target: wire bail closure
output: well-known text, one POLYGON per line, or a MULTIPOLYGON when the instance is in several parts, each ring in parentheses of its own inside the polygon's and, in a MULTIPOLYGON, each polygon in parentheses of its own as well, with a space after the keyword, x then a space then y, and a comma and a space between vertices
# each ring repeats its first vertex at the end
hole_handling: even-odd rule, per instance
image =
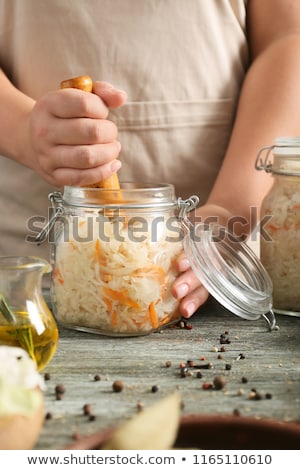
MULTIPOLYGON (((297 147, 300 145, 293 145, 292 141, 290 145, 285 144, 278 143, 278 142, 270 146, 266 146, 261 148, 258 153, 256 158, 255 167, 256 170, 261 171, 263 170, 268 173, 279 174, 283 174, 289 176, 299 176, 299 172, 291 171, 287 171, 282 168, 278 169, 274 169, 273 162, 270 157, 274 149, 287 149, 297 147), (263 158, 264 152, 265 154, 263 158)), ((300 147, 299 152, 300 154, 300 147)))
MULTIPOLYGON (((260 171, 263 170, 269 173, 272 172, 273 165, 271 161, 269 161, 269 157, 271 153, 275 147, 278 147, 278 145, 271 145, 273 146, 268 146, 262 147, 259 151, 257 155, 255 164, 255 168, 260 171), (264 153, 265 153, 265 155, 263 159, 262 156, 264 153)), ((286 146, 279 146, 282 147, 288 147, 286 146)))
POLYGON ((273 309, 271 308, 267 313, 262 315, 262 316, 266 322, 268 326, 269 330, 270 331, 274 331, 277 327, 276 318, 273 309))
POLYGON ((193 229, 194 231, 194 225, 191 220, 187 217, 187 213, 192 211, 193 210, 198 206, 199 202, 199 197, 195 195, 194 195, 189 198, 184 200, 183 199, 179 197, 177 201, 178 209, 179 207, 178 219, 185 233, 185 234, 189 234, 193 229))

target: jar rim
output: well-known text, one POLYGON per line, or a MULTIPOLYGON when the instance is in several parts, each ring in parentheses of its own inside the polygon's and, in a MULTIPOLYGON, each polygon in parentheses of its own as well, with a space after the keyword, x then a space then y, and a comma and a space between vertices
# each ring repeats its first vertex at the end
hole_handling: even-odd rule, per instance
POLYGON ((275 140, 273 151, 275 157, 278 156, 291 156, 291 155, 300 157, 300 137, 296 136, 294 137, 277 137, 275 140))
POLYGON ((72 207, 78 207, 105 208, 116 209, 120 207, 124 209, 133 209, 173 207, 177 204, 174 185, 169 183, 152 183, 124 181, 120 183, 121 190, 93 187, 75 187, 65 186, 61 201, 64 205, 72 207))
POLYGON ((290 146, 300 146, 300 136, 280 136, 276 138, 275 139, 275 146, 279 146, 283 145, 290 146))

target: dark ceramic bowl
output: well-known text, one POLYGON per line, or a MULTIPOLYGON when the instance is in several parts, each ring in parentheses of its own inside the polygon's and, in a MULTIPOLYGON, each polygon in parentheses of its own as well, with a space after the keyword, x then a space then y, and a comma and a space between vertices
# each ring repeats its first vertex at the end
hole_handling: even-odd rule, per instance
MULTIPOLYGON (((180 449, 200 449, 207 450, 211 449, 228 450, 274 450, 278 449, 283 450, 300 450, 300 424, 289 422, 275 421, 277 420, 244 417, 229 415, 219 416, 207 415, 192 415, 190 416, 182 417, 178 434, 174 447, 180 449)), ((105 431, 100 431, 89 436, 85 437, 70 444, 66 449, 77 449, 90 450, 101 449, 101 447, 113 432, 113 428, 105 431)))

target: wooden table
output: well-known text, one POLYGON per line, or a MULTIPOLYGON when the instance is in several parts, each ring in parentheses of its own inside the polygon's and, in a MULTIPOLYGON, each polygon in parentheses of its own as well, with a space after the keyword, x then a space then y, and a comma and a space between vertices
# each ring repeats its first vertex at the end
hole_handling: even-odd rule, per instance
POLYGON ((46 381, 45 402, 48 415, 36 449, 61 449, 72 441, 75 434, 85 435, 122 422, 136 413, 140 405, 146 407, 177 389, 181 392, 183 404, 182 414, 226 414, 239 413, 245 416, 270 417, 290 421, 300 421, 300 318, 277 315, 278 331, 269 332, 265 320, 250 321, 244 320, 230 313, 212 299, 191 320, 192 329, 182 328, 170 328, 147 336, 131 338, 112 338, 69 330, 61 329, 58 349, 52 361, 43 372, 49 374, 50 379, 46 381), (203 384, 212 384, 216 375, 226 376, 226 386, 220 390, 212 388, 204 389, 203 384), (181 373, 180 364, 192 361, 201 368, 202 379, 198 377, 197 368, 189 367, 185 374, 181 373), (124 387, 120 393, 113 392, 112 384, 115 380, 122 380, 124 387), (61 400, 56 398, 55 387, 61 383, 66 388, 61 400), (83 408, 87 403, 91 408, 91 416, 84 415, 83 408), (223 333, 225 344, 219 344, 223 333), (221 352, 222 347, 227 350, 221 352), (171 365, 167 367, 168 360, 171 365))

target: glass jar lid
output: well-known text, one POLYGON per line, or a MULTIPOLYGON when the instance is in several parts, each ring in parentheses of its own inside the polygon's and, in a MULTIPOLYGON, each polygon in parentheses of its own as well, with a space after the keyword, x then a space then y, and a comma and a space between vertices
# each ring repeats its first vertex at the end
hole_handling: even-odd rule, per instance
POLYGON ((210 226, 203 224, 198 224, 190 227, 184 238, 184 249, 193 270, 197 277, 212 296, 233 313, 247 320, 256 320, 263 316, 268 324, 270 330, 274 329, 276 324, 275 318, 272 308, 272 283, 265 269, 259 259, 247 244, 240 241, 224 227, 217 225, 210 226))

